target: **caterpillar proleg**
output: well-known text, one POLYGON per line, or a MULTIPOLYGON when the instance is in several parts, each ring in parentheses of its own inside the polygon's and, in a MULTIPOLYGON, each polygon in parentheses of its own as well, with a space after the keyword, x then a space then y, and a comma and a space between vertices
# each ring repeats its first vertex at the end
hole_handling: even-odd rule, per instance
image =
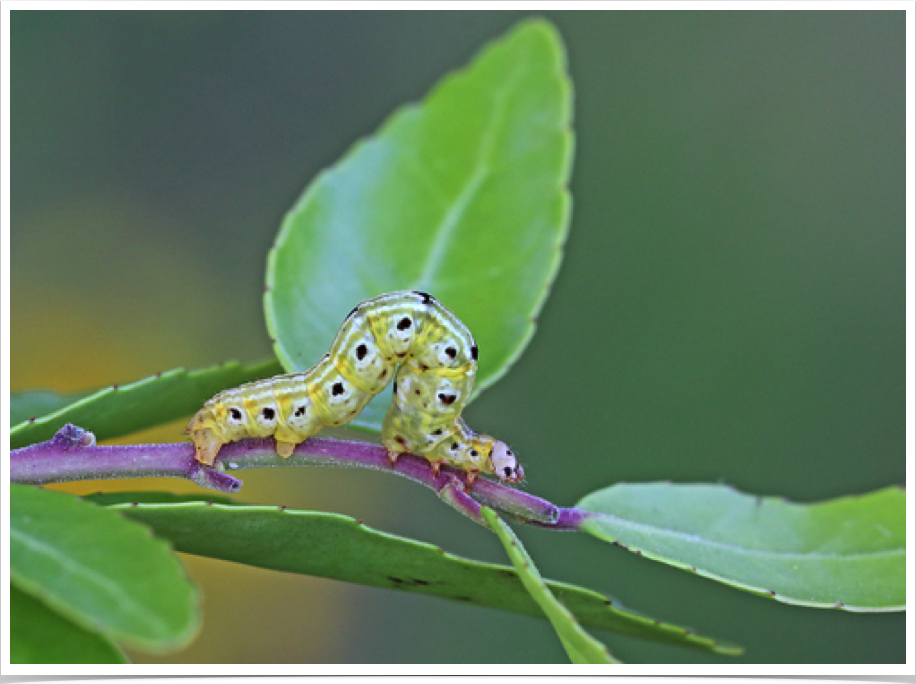
POLYGON ((211 466, 222 445, 247 437, 275 437, 279 455, 289 457, 296 445, 326 427, 344 425, 357 416, 369 401, 394 379, 393 398, 383 423, 382 440, 394 464, 399 454, 408 452, 422 455, 431 462, 436 473, 442 462, 467 470, 470 483, 478 473, 495 474, 503 482, 518 483, 525 475, 507 444, 469 428, 460 415, 471 395, 476 375, 478 351, 474 338, 461 321, 431 295, 413 291, 398 291, 366 300, 351 311, 336 335, 329 352, 307 371, 273 377, 226 390, 211 398, 191 420, 186 430, 195 444, 197 460, 211 466))

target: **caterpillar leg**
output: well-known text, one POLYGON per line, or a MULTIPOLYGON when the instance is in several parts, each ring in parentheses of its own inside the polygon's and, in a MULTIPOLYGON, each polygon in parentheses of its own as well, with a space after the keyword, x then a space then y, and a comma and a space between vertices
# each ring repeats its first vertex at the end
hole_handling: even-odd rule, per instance
POLYGON ((435 477, 438 477, 440 473, 440 469, 444 461, 430 461, 432 470, 435 477))
POLYGON ((214 431, 209 428, 203 428, 189 433, 194 444, 196 453, 196 459, 205 465, 212 466, 221 446, 224 442, 220 439, 214 431))
POLYGON ((479 474, 479 470, 467 470, 467 486, 469 489, 479 474))
POLYGON ((289 458, 297 445, 297 442, 284 441, 277 439, 276 442, 276 450, 279 455, 284 458, 289 458))
POLYGON ((394 468, 401 452, 397 452, 389 449, 387 451, 388 458, 390 462, 391 467, 394 468))

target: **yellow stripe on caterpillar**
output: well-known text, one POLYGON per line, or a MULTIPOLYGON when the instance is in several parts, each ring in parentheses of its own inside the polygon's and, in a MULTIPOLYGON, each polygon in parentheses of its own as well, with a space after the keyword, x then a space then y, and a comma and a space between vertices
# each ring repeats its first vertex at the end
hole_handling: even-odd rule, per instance
POLYGON ((399 453, 411 452, 423 455, 435 465, 446 463, 468 471, 471 482, 478 472, 497 475, 504 482, 519 483, 524 473, 510 449, 500 440, 474 432, 460 417, 472 392, 476 376, 478 351, 474 338, 461 321, 431 295, 413 291, 398 291, 363 301, 346 317, 331 346, 331 350, 307 371, 273 377, 226 390, 211 398, 191 420, 186 430, 195 444, 197 460, 211 466, 222 445, 247 437, 275 437, 279 455, 289 457, 296 445, 327 427, 347 424, 394 378, 393 399, 383 422, 382 439, 394 463, 399 453))

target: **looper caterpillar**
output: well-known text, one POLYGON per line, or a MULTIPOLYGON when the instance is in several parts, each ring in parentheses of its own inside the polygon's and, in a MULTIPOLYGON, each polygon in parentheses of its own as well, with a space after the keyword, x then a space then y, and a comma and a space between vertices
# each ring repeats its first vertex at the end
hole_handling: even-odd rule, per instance
POLYGON ((366 300, 351 311, 336 335, 329 352, 307 371, 273 377, 226 390, 211 398, 191 420, 186 430, 195 444, 197 460, 212 466, 221 445, 247 437, 275 436, 278 454, 288 458, 297 444, 326 427, 344 425, 357 416, 369 401, 390 382, 398 365, 392 401, 383 423, 382 439, 393 465, 401 452, 422 454, 432 463, 436 474, 442 462, 467 470, 469 484, 479 473, 496 474, 502 482, 517 483, 524 477, 523 470, 506 443, 473 431, 460 416, 471 395, 476 375, 478 351, 474 338, 462 322, 431 295, 413 291, 398 291, 366 300))

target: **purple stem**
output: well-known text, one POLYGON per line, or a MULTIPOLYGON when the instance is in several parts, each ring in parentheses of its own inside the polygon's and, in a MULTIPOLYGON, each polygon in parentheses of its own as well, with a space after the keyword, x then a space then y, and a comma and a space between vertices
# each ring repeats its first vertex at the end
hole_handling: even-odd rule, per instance
POLYGON ((92 433, 68 423, 48 441, 11 451, 11 481, 16 483, 41 484, 81 480, 162 477, 188 479, 203 487, 229 493, 237 492, 243 484, 240 480, 196 461, 193 450, 186 443, 146 445, 112 446, 95 446, 95 438, 92 433))
POLYGON ((466 501, 465 492, 472 499, 508 514, 524 522, 555 530, 576 530, 587 513, 575 508, 559 508, 545 500, 480 476, 468 488, 466 471, 443 465, 437 477, 426 459, 410 454, 401 455, 394 466, 390 464, 386 449, 379 445, 326 438, 310 438, 298 445, 292 455, 285 459, 277 455, 273 438, 252 438, 224 445, 220 450, 215 467, 204 466, 195 459, 193 446, 190 442, 179 443, 119 446, 95 446, 94 435, 68 423, 51 440, 11 451, 11 482, 41 484, 78 480, 148 477, 170 477, 190 480, 203 487, 231 493, 240 490, 242 482, 222 471, 284 466, 326 466, 367 468, 399 475, 429 487, 449 503, 474 519, 473 502, 466 501), (460 485, 455 491, 454 485, 442 493, 449 483, 460 485))

